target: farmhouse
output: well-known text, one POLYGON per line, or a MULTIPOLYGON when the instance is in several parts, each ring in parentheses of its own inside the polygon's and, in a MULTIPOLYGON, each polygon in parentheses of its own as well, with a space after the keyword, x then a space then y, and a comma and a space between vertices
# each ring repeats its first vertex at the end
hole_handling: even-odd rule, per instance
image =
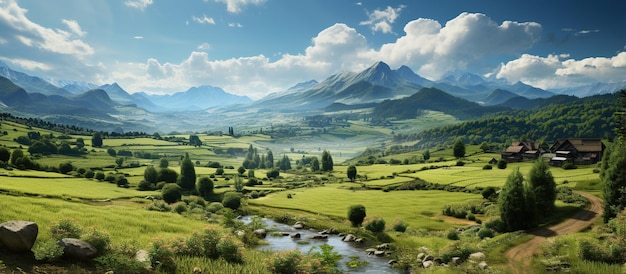
POLYGON ((539 142, 525 142, 513 141, 511 146, 507 147, 501 154, 503 160, 504 159, 508 162, 518 162, 526 160, 534 160, 538 158, 545 149, 541 147, 539 142))
POLYGON ((584 165, 596 163, 601 160, 605 147, 600 138, 568 138, 566 139, 560 139, 555 142, 555 144, 550 147, 550 151, 556 155, 555 157, 551 158, 550 163, 554 165, 559 166, 566 162, 570 162, 576 164, 582 164, 584 165))

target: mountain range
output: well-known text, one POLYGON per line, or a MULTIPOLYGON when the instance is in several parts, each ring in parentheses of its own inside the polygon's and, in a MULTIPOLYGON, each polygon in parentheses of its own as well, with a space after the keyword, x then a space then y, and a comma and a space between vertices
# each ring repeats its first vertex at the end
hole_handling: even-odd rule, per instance
MULTIPOLYGON (((459 71, 451 72, 438 81, 431 81, 420 76, 404 65, 394 70, 383 62, 377 62, 365 70, 357 72, 343 72, 332 75, 320 82, 312 80, 297 84, 284 91, 270 94, 254 102, 248 97, 231 94, 218 87, 205 85, 168 95, 158 95, 145 92, 129 93, 116 83, 101 85, 79 81, 59 81, 47 80, 16 71, 0 61, 0 110, 17 112, 28 115, 63 115, 75 119, 93 117, 119 126, 126 124, 136 126, 140 123, 145 128, 158 129, 160 125, 149 125, 164 117, 182 117, 172 113, 204 112, 210 109, 213 116, 228 113, 252 113, 263 112, 304 113, 372 108, 377 115, 400 117, 410 116, 416 108, 442 111, 465 119, 505 109, 518 108, 528 109, 541 104, 567 102, 575 98, 615 92, 626 87, 626 81, 618 83, 601 83, 573 88, 550 90, 545 90, 519 82, 511 84, 503 80, 459 71), (395 112, 401 108, 412 110, 407 112, 395 112)), ((177 122, 172 120, 170 124, 174 127, 179 126, 197 127, 198 123, 177 122)))

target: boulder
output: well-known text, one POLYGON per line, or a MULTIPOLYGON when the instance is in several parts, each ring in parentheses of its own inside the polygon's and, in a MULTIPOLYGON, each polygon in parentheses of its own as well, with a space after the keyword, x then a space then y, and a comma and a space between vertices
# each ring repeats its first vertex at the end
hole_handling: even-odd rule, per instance
POLYGON ((427 253, 422 253, 424 252, 420 253, 417 255, 417 259, 422 260, 425 258, 426 254, 427 253))
POLYGON ((434 259, 434 257, 430 255, 426 255, 423 259, 423 261, 433 261, 434 259))
POLYGON ((295 229, 302 229, 304 228, 304 224, 299 221, 295 223, 292 227, 295 229))
POLYGON ((339 231, 335 228, 334 227, 329 229, 328 230, 328 234, 330 234, 335 235, 339 233, 339 231))
POLYGON ((361 244, 365 242, 364 238, 357 238, 357 239, 353 241, 356 243, 357 243, 361 244))
POLYGON ((321 240, 328 239, 328 235, 315 235, 310 238, 312 239, 321 240))
POLYGON ((479 267, 482 271, 483 270, 488 268, 488 264, 484 261, 481 261, 478 265, 478 269, 479 267))
POLYGON ((373 248, 369 248, 364 251, 369 255, 373 255, 375 251, 376 253, 377 249, 373 248))
POLYGON ((293 239, 299 239, 301 238, 301 234, 300 233, 296 233, 289 236, 293 239))
POLYGON ((374 253, 375 256, 379 256, 380 257, 385 256, 385 252, 384 251, 376 250, 374 253))
POLYGON ((433 266, 434 263, 431 261, 425 261, 423 262, 422 263, 422 267, 425 268, 431 268, 429 267, 433 266))
POLYGON ((348 234, 342 238, 342 241, 345 242, 353 242, 357 239, 356 238, 355 236, 351 234, 348 234))
POLYGON ((262 239, 266 238, 267 234, 266 230, 264 229, 255 229, 257 230, 253 230, 255 231, 253 232, 256 237, 262 239))
POLYGON ((283 232, 282 231, 281 236, 285 237, 291 235, 287 232, 283 232))
POLYGON ((452 257, 451 262, 453 265, 457 266, 461 264, 462 262, 461 258, 459 257, 452 257))
POLYGON ((486 257, 484 253, 480 252, 477 252, 473 253, 469 255, 469 259, 474 260, 481 260, 485 258, 486 257))
POLYGON ((87 260, 92 258, 97 255, 98 251, 95 247, 88 243, 84 241, 78 239, 72 238, 64 238, 57 242, 63 248, 65 257, 81 260, 87 260))
POLYGON ((386 250, 390 249, 390 247, 389 243, 382 243, 384 244, 380 244, 376 246, 376 249, 381 250, 386 250))
POLYGON ((30 251, 33 246, 38 235, 38 226, 36 223, 28 221, 10 221, 0 224, 0 242, 8 249, 14 252, 23 252, 30 251))
POLYGON ((398 261, 393 259, 391 260, 390 260, 386 263, 391 266, 392 266, 398 263, 398 261))

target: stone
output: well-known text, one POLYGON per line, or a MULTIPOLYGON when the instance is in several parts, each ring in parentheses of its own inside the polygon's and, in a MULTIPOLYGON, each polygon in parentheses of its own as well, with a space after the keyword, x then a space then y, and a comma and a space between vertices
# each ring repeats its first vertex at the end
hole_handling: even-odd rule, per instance
POLYGON ((302 229, 304 228, 304 224, 299 221, 295 223, 292 227, 295 229, 302 229))
POLYGON ((417 255, 417 259, 421 260, 425 258, 426 254, 427 253, 422 253, 424 252, 420 253, 417 255))
POLYGON ((433 259, 433 261, 435 264, 436 265, 441 265, 443 262, 441 258, 437 258, 433 259))
POLYGON ((392 266, 398 263, 398 261, 393 259, 391 260, 390 260, 386 263, 391 266, 392 266))
POLYGON ((430 255, 426 255, 423 259, 423 261, 433 261, 434 257, 430 255))
POLYGON ((386 250, 390 249, 390 247, 389 243, 382 243, 384 244, 380 244, 376 246, 376 249, 381 250, 386 250))
POLYGON ((292 239, 299 239, 301 238, 301 234, 299 233, 295 233, 290 236, 292 239))
POLYGON ((426 261, 422 262, 423 269, 424 268, 431 268, 429 267, 433 266, 433 262, 431 261, 426 261))
POLYGON ((481 260, 485 258, 486 257, 484 253, 480 252, 477 252, 473 253, 469 255, 469 259, 476 260, 481 260))
POLYGON ((243 230, 236 230, 234 233, 236 236, 241 237, 245 236, 245 231, 243 230))
POLYGON ((462 262, 460 257, 452 257, 451 261, 453 265, 457 266, 461 264, 461 262, 462 262))
POLYGON ((328 235, 329 234, 335 235, 339 233, 339 231, 337 229, 333 227, 334 228, 330 228, 328 231, 328 235))
POLYGON ((353 241, 356 243, 357 243, 361 244, 365 242, 364 238, 357 238, 357 239, 353 241))
POLYGON ((264 229, 255 229, 257 230, 253 230, 255 231, 253 232, 256 237, 262 239, 266 238, 267 234, 266 230, 264 229))
POLYGON ((482 270, 486 269, 488 268, 488 264, 484 261, 481 261, 478 265, 478 267, 482 270))
POLYGON ((151 262, 149 253, 145 250, 141 249, 137 251, 135 255, 135 259, 137 262, 144 263, 149 263, 151 262))
POLYGON ((283 237, 291 235, 287 232, 282 232, 281 234, 283 237))
POLYGON ((375 256, 379 256, 380 257, 385 256, 385 252, 384 251, 376 250, 374 253, 375 256))
POLYGON ((373 255, 375 251, 376 253, 377 249, 373 248, 369 248, 364 251, 369 255, 373 255))
POLYGON ((0 224, 0 242, 8 249, 14 252, 26 252, 31 250, 37 238, 38 234, 38 226, 36 223, 28 221, 10 221, 0 224))
POLYGON ((84 241, 78 239, 72 238, 64 238, 59 240, 57 244, 64 248, 64 256, 70 258, 81 260, 87 260, 92 258, 97 255, 98 251, 95 247, 88 243, 84 241))
POLYGON ((357 239, 356 238, 355 236, 351 234, 347 234, 347 235, 343 237, 342 241, 345 242, 353 242, 357 239))
POLYGON ((310 238, 312 239, 321 240, 328 239, 328 235, 315 235, 310 238))

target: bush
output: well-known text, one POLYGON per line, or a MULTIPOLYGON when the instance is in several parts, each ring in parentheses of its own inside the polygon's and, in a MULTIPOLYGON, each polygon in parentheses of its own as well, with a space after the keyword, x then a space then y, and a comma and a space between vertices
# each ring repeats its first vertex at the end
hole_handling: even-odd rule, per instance
POLYGON ((221 257, 225 260, 232 263, 241 263, 243 262, 239 244, 233 239, 233 236, 227 234, 222 236, 217 243, 216 248, 221 257))
POLYGON ((182 195, 180 186, 174 183, 168 183, 163 186, 162 190, 162 194, 163 200, 169 204, 171 204, 176 202, 180 200, 182 195))
POLYGON ((482 227, 477 233, 477 234, 480 239, 489 238, 493 238, 494 236, 494 232, 490 229, 486 227, 482 227))
POLYGON ((63 256, 64 252, 63 247, 57 244, 57 241, 53 240, 48 240, 44 242, 36 245, 33 249, 34 256, 36 260, 41 261, 50 262, 54 262, 58 260, 63 256))
POLYGON ((95 175, 93 170, 87 170, 84 175, 84 177, 89 179, 94 178, 95 175))
POLYGON ((485 228, 487 228, 497 232, 505 232, 505 224, 499 219, 498 219, 485 223, 485 228))
POLYGON ((51 224, 50 231, 52 238, 58 241, 64 238, 74 238, 79 239, 81 235, 81 228, 76 224, 75 224, 74 220, 70 218, 63 219, 55 224, 51 224))
POLYGON ((221 168, 217 168, 215 174, 216 175, 223 175, 224 173, 224 169, 220 167, 221 168))
POLYGON ((82 240, 92 245, 98 250, 98 254, 102 254, 107 252, 110 250, 110 246, 111 240, 109 234, 105 232, 98 230, 94 227, 89 227, 86 233, 82 236, 82 240))
POLYGON ((97 172, 95 175, 95 179, 100 180, 98 181, 103 181, 105 177, 105 174, 102 172, 97 172))
POLYGON ((224 207, 234 210, 238 209, 241 204, 241 200, 242 196, 240 193, 232 192, 226 192, 224 196, 222 203, 224 207))
POLYGON ((374 219, 367 223, 365 227, 368 230, 374 233, 376 233, 383 232, 385 229, 385 224, 386 226, 385 220, 379 217, 374 217, 374 219))
POLYGON ((394 231, 401 232, 405 232, 409 225, 401 220, 397 220, 394 222, 393 229, 394 231))
POLYGON ((493 201, 497 200, 497 192, 495 188, 490 186, 491 187, 486 187, 481 193, 481 194, 483 198, 488 200, 493 201))
POLYGON ((500 159, 497 164, 498 169, 506 169, 508 164, 508 162, 506 160, 502 159, 500 159))
POLYGON ((115 183, 117 179, 115 175, 113 173, 109 173, 104 177, 104 181, 111 183, 115 183))
POLYGON ((459 234, 455 229, 451 229, 453 230, 449 230, 446 237, 447 237, 447 239, 455 241, 460 239, 459 234))
POLYGON ((348 213, 348 218, 350 221, 353 227, 358 227, 362 224, 364 219, 366 216, 366 208, 362 205, 354 205, 349 208, 348 213))
POLYGON ((464 166, 465 164, 465 162, 460 160, 456 162, 456 166, 464 166))
POLYGON ((493 167, 490 165, 488 164, 482 167, 484 168, 481 169, 486 170, 492 170, 493 167))
POLYGON ((224 206, 219 202, 212 202, 207 206, 206 210, 212 213, 215 213, 224 208, 224 206))
POLYGON ((63 174, 66 174, 74 170, 74 168, 72 164, 68 162, 63 163, 59 164, 59 172, 63 174))
POLYGON ((137 185, 138 190, 143 191, 145 191, 154 190, 156 187, 157 186, 147 181, 143 180, 139 182, 138 187, 137 185))
POLYGON ((564 170, 568 170, 577 169, 577 165, 576 167, 573 163, 567 162, 562 165, 562 167, 564 170))
POLYGON ((174 211, 179 214, 181 214, 187 211, 187 207, 184 203, 180 203, 178 204, 174 207, 174 211))

